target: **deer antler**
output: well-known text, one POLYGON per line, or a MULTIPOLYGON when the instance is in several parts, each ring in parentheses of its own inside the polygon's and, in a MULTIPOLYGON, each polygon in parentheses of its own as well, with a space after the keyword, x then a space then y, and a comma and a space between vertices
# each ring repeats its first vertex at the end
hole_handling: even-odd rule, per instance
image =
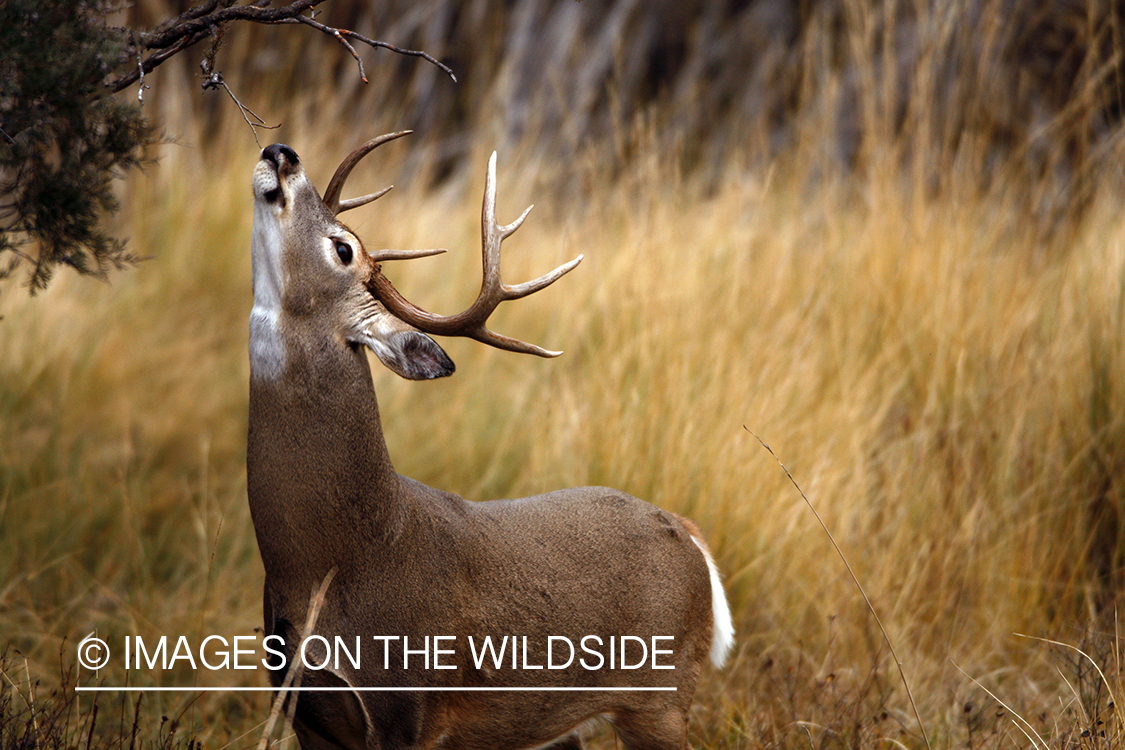
MULTIPOLYGON (((530 206, 511 224, 501 226, 497 222, 495 212, 496 194, 495 151, 489 161, 482 211, 482 254, 483 276, 480 293, 472 305, 461 313, 449 316, 440 316, 421 309, 402 297, 376 265, 368 281, 368 289, 394 315, 424 332, 437 335, 467 337, 504 350, 555 358, 562 351, 550 351, 529 343, 495 333, 485 326, 488 317, 502 301, 522 298, 546 287, 578 265, 582 259, 582 255, 538 278, 515 286, 504 285, 500 273, 500 248, 502 241, 518 229, 531 210, 530 206)), ((371 255, 376 261, 393 259, 388 255, 376 253, 371 255)))
POLYGON ((368 141, 361 145, 341 162, 326 188, 323 198, 325 204, 334 215, 355 208, 365 205, 385 195, 394 186, 389 186, 380 191, 357 198, 344 200, 340 200, 340 195, 344 184, 352 170, 361 159, 377 147, 387 142, 412 133, 411 129, 379 136, 368 141))

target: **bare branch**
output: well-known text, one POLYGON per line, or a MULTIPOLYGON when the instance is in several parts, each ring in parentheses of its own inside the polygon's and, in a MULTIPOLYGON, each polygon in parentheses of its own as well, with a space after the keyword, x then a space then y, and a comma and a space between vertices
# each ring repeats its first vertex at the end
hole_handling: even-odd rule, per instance
POLYGON ((134 70, 106 84, 111 93, 120 91, 138 80, 140 72, 149 73, 168 58, 210 36, 212 29, 219 25, 233 21, 250 21, 260 23, 275 23, 284 19, 295 17, 325 0, 296 0, 289 5, 274 9, 263 7, 269 0, 256 0, 248 5, 236 5, 218 8, 219 0, 209 1, 187 11, 171 21, 163 23, 153 31, 139 35, 140 46, 150 50, 159 50, 145 59, 139 70, 134 70))
POLYGON ((305 24, 333 37, 349 51, 358 64, 361 78, 366 84, 367 80, 362 60, 349 39, 355 40, 374 48, 384 48, 399 54, 419 57, 436 66, 456 81, 456 76, 450 68, 423 51, 402 49, 388 43, 368 38, 351 30, 334 28, 321 23, 304 14, 325 0, 295 0, 289 4, 278 8, 268 8, 269 0, 256 0, 244 5, 235 5, 229 0, 209 0, 157 26, 153 31, 135 35, 138 58, 142 49, 154 51, 133 69, 106 84, 109 92, 118 92, 131 85, 169 58, 203 40, 229 22, 246 21, 264 24, 305 24))
POLYGON ((452 69, 442 63, 424 51, 416 50, 409 50, 397 47, 385 42, 370 39, 350 30, 344 29, 336 30, 341 34, 355 39, 374 48, 384 48, 395 53, 410 56, 414 56, 419 57, 436 66, 444 72, 455 82, 458 82, 452 69))
POLYGON ((212 26, 233 21, 250 21, 258 23, 275 23, 287 18, 292 18, 319 4, 325 0, 296 0, 288 5, 275 9, 266 8, 262 2, 218 8, 207 13, 184 21, 164 30, 158 30, 142 35, 142 40, 147 49, 161 49, 186 36, 192 36, 201 32, 207 33, 212 26))
POLYGON ((208 1, 187 10, 174 18, 167 19, 159 24, 152 33, 162 33, 179 25, 206 15, 212 12, 219 7, 220 0, 208 0, 208 1))
POLYGON ((133 70, 117 79, 106 84, 110 93, 119 92, 138 80, 141 74, 150 72, 169 58, 190 47, 207 37, 209 34, 206 30, 189 37, 183 37, 172 46, 151 55, 133 70))
POLYGON ((346 41, 345 37, 349 37, 374 48, 384 48, 399 54, 419 57, 436 66, 448 75, 455 83, 457 78, 451 69, 424 51, 410 50, 397 47, 388 43, 368 38, 352 30, 332 27, 320 23, 307 16, 299 16, 269 23, 286 24, 303 23, 335 38, 347 47, 359 65, 361 78, 366 83, 367 79, 364 73, 363 63, 353 47, 346 41))

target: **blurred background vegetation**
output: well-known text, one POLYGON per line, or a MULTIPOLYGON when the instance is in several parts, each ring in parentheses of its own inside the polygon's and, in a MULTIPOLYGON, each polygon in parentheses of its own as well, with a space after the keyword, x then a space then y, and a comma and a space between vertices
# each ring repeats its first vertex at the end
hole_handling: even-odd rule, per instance
MULTIPOLYGON (((1014 0, 490 1, 330 2, 317 20, 437 57, 456 71, 458 83, 423 61, 359 47, 370 83, 361 82, 352 56, 328 37, 302 26, 230 26, 214 61, 239 99, 278 129, 258 135, 294 146, 320 186, 345 153, 374 134, 413 127, 415 135, 384 147, 350 179, 356 192, 394 182, 394 193, 347 218, 369 246, 453 248, 449 255, 394 267, 395 283, 423 306, 450 311, 475 295, 480 191, 488 153, 499 151, 500 221, 534 201, 538 207, 506 252, 506 275, 528 278, 581 252, 587 261, 552 289, 498 313, 497 329, 567 352, 550 363, 445 341, 459 372, 442 383, 405 383, 373 363, 389 446, 399 472, 476 500, 524 495, 572 484, 610 484, 698 520, 715 549, 734 610, 739 645, 730 667, 704 675, 692 722, 696 747, 924 747, 895 666, 844 568, 786 476, 748 430, 771 444, 831 526, 894 639, 931 741, 939 747, 1115 747, 1125 730, 1110 698, 1123 686, 1116 611, 1123 571, 1125 225, 1122 221, 1122 3, 1073 0, 1023 4, 1014 0), (1016 633, 1058 640, 1082 649, 1085 656, 1016 633)), ((260 621, 260 564, 245 502, 246 322, 249 311, 250 174, 259 147, 224 91, 200 92, 202 46, 178 55, 147 77, 143 114, 163 130, 151 163, 119 183, 109 230, 145 261, 102 284, 64 274, 34 298, 6 286, 0 300, 0 636, 10 645, 0 686, 0 740, 57 726, 61 748, 89 740, 123 748, 135 720, 149 746, 247 747, 257 743, 268 699, 244 693, 134 698, 73 696, 73 644, 95 630, 113 645, 126 636, 250 634, 260 621), (33 712, 63 704, 52 724, 33 712)), ((117 663, 99 675, 103 684, 265 684, 260 674, 127 673, 117 663)), ((148 30, 188 5, 143 0, 117 12, 112 23, 148 30)))

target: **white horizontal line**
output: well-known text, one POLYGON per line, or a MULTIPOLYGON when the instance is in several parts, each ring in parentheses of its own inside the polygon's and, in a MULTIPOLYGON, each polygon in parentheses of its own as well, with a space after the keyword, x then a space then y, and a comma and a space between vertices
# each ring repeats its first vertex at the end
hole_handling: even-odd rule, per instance
POLYGON ((299 692, 487 692, 613 692, 677 691, 677 687, 425 687, 343 687, 339 686, 278 688, 266 687, 240 687, 208 686, 186 687, 179 686, 165 687, 150 687, 76 686, 75 691, 107 692, 299 692))

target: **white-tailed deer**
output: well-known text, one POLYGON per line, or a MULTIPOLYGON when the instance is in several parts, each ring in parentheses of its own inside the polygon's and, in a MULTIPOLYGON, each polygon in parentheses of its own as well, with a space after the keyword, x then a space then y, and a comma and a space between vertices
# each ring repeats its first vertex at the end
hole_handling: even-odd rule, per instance
MULTIPOLYGON (((404 301, 380 270, 380 262, 442 251, 369 251, 335 215, 379 196, 340 200, 342 186, 354 165, 376 146, 405 132, 370 140, 343 161, 321 198, 292 148, 278 144, 265 148, 253 174, 255 210, 252 245, 254 307, 250 321, 251 380, 247 467, 250 508, 265 569, 264 616, 266 633, 283 637, 289 663, 296 659, 312 591, 334 572, 316 620, 314 644, 342 644, 351 655, 303 671, 300 686, 335 689, 299 692, 294 722, 302 748, 580 748, 583 724, 598 717, 608 720, 630 749, 684 750, 688 710, 705 659, 721 666, 734 638, 730 613, 714 562, 694 523, 615 490, 595 487, 567 489, 524 499, 471 502, 396 474, 385 446, 366 348, 403 378, 426 379, 450 375, 455 366, 429 334, 470 337, 501 349, 550 356, 558 354, 487 330, 485 321, 498 303, 540 290, 576 266, 581 257, 532 282, 509 287, 499 278, 500 242, 517 229, 528 212, 508 226, 497 225, 495 214, 495 154, 489 164, 482 218, 484 281, 478 299, 461 314, 442 318, 404 301)), ((285 673, 277 669, 270 675, 276 687, 285 673)))

